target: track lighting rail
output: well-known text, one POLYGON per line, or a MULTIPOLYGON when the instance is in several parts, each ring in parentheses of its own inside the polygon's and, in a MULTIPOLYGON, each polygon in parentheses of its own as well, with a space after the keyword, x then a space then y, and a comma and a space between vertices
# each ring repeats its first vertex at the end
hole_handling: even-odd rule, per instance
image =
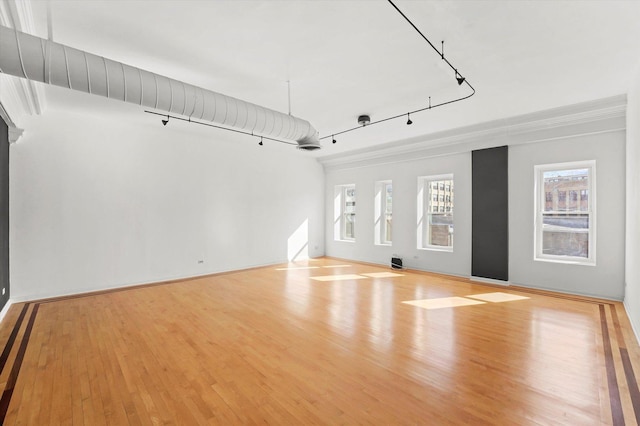
POLYGON ((259 136, 260 140, 259 145, 263 145, 262 143, 263 139, 285 144, 297 146, 299 145, 297 143, 291 142, 286 141, 245 131, 230 128, 199 121, 190 118, 185 118, 164 113, 161 113, 153 111, 146 110, 143 112, 147 113, 161 116, 167 118, 162 120, 162 124, 166 126, 169 121, 169 119, 173 119, 206 126, 230 131, 237 133, 253 136, 258 138, 259 136))
MULTIPOLYGON (((459 72, 444 55, 444 41, 442 41, 442 49, 440 50, 428 39, 406 15, 394 4, 392 0, 387 0, 394 8, 419 34, 436 52, 440 57, 454 72, 454 77, 456 78, 458 85, 466 84, 473 92, 465 96, 447 101, 434 104, 431 103, 431 97, 429 97, 429 105, 426 107, 385 118, 378 120, 372 121, 366 125, 366 127, 373 125, 407 116, 407 126, 413 123, 409 117, 412 114, 461 101, 469 98, 475 94, 475 89, 459 72)), ((360 129, 364 126, 359 125, 351 128, 320 137, 319 139, 322 140, 331 138, 332 143, 336 143, 336 136, 360 129)))

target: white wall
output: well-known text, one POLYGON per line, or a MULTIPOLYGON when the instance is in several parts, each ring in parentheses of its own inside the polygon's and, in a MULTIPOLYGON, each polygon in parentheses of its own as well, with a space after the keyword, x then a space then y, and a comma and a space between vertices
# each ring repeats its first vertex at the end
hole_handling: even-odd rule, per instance
POLYGON ((478 125, 391 144, 379 148, 320 158, 325 168, 326 254, 331 256, 389 265, 392 254, 403 256, 405 265, 412 268, 469 277, 471 269, 471 150, 509 145, 509 281, 516 285, 622 300, 624 292, 625 248, 625 95, 608 98, 478 125), (596 160, 597 188, 597 253, 596 266, 583 266, 534 261, 534 210, 534 165, 560 162, 596 160), (416 249, 416 181, 418 176, 443 173, 455 173, 455 253, 433 252, 416 249), (357 185, 357 209, 356 242, 335 241, 333 234, 333 203, 334 185, 353 184, 357 185), (393 247, 374 246, 373 202, 375 181, 393 179, 393 247))
POLYGON ((25 135, 11 149, 11 291, 13 300, 26 300, 206 274, 286 261, 294 252, 316 256, 324 254, 323 170, 316 160, 291 147, 265 142, 265 146, 259 147, 256 140, 226 132, 173 121, 165 127, 144 113, 136 124, 92 116, 88 113, 74 114, 50 110, 42 116, 32 117, 25 127, 25 135))
POLYGON ((636 75, 635 83, 628 95, 627 124, 626 165, 627 187, 626 198, 627 202, 626 219, 626 266, 625 270, 626 290, 624 303, 635 332, 640 340, 640 66, 636 75))
POLYGON ((455 275, 466 276, 470 275, 471 254, 470 250, 471 232, 471 153, 467 153, 455 154, 410 161, 356 168, 326 171, 325 192, 326 213, 325 218, 326 238, 326 252, 328 256, 351 259, 380 264, 389 265, 393 254, 403 257, 403 266, 415 269, 432 271, 455 275), (417 224, 417 199, 418 177, 445 174, 453 173, 455 190, 454 213, 455 231, 453 252, 447 252, 418 249, 416 236, 417 224), (333 237, 333 210, 334 186, 355 183, 357 196, 356 203, 356 242, 336 241, 333 237), (375 183, 382 180, 391 180, 393 185, 393 205, 392 246, 374 245, 374 207, 375 183))
POLYGON ((538 143, 513 146, 509 148, 509 208, 510 224, 509 229, 510 259, 509 274, 511 283, 557 291, 622 300, 624 293, 624 268, 625 174, 624 170, 625 138, 623 131, 610 133, 582 136, 538 143), (534 165, 569 162, 581 160, 596 160, 596 266, 590 266, 534 261, 534 165))

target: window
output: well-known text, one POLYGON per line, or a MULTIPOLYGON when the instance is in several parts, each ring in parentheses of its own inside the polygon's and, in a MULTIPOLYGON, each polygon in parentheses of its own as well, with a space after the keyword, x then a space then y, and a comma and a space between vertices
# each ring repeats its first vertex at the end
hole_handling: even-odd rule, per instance
POLYGON ((348 185, 340 185, 335 187, 334 204, 334 238, 337 240, 352 241, 355 239, 355 226, 356 204, 356 189, 354 184, 348 185))
POLYGON ((453 251, 453 238, 454 222, 453 218, 454 204, 454 183, 452 174, 445 175, 420 177, 418 181, 418 223, 417 236, 418 248, 447 251, 453 251), (450 192, 447 196, 435 194, 438 190, 445 190, 446 187, 450 192), (439 196, 434 197, 434 194, 439 196))
POLYGON ((579 162, 535 166, 536 180, 536 195, 535 260, 551 261, 584 264, 595 264, 595 197, 593 196, 595 187, 595 161, 579 162), (553 194, 549 202, 548 193, 553 194))
POLYGON ((391 245, 392 241, 392 181, 381 181, 376 182, 375 191, 374 224, 375 222, 374 230, 375 234, 374 239, 375 244, 380 245, 391 245))
POLYGON ((343 239, 355 239, 355 220, 356 198, 356 193, 355 186, 345 186, 344 189, 344 205, 343 212, 344 220, 343 239))

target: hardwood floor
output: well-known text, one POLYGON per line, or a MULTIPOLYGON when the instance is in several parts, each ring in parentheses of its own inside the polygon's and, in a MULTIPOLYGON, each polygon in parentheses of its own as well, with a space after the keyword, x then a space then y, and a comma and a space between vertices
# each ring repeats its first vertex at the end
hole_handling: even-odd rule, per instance
POLYGON ((0 326, 1 367, 0 384, 0 413, 6 425, 249 424, 493 424, 497 425, 562 424, 571 425, 636 424, 640 414, 640 396, 634 372, 640 368, 640 353, 622 304, 511 287, 494 287, 442 275, 402 271, 326 258, 144 287, 13 305, 0 326))

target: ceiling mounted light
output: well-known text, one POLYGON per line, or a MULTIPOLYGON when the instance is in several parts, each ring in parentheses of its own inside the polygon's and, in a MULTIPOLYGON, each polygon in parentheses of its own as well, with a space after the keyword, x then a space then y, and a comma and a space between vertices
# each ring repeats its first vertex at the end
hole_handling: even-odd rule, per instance
POLYGON ((258 145, 263 146, 263 136, 262 138, 261 136, 260 141, 258 144, 258 145))
POLYGON ((365 126, 369 124, 371 120, 369 115, 360 115, 357 120, 360 125, 364 127, 365 126))
POLYGON ((166 126, 169 121, 169 117, 168 114, 166 119, 161 120, 164 127, 165 126, 166 126))
POLYGON ((332 134, 332 143, 335 144, 337 142, 334 136, 332 134))
POLYGON ((442 45, 440 50, 436 47, 408 17, 396 6, 392 0, 386 0, 402 17, 438 55, 440 61, 447 70, 453 70, 459 86, 466 85, 471 91, 471 93, 448 100, 440 100, 432 104, 430 95, 428 106, 422 108, 376 120, 377 121, 370 121, 370 116, 364 115, 358 117, 358 126, 350 128, 318 138, 321 140, 332 138, 333 143, 335 143, 335 136, 358 130, 363 127, 385 122, 396 119, 402 118, 407 114, 407 126, 413 123, 409 114, 416 113, 451 104, 465 100, 473 96, 476 91, 473 87, 457 70, 451 63, 445 55, 444 50, 444 40, 440 41, 442 45))

